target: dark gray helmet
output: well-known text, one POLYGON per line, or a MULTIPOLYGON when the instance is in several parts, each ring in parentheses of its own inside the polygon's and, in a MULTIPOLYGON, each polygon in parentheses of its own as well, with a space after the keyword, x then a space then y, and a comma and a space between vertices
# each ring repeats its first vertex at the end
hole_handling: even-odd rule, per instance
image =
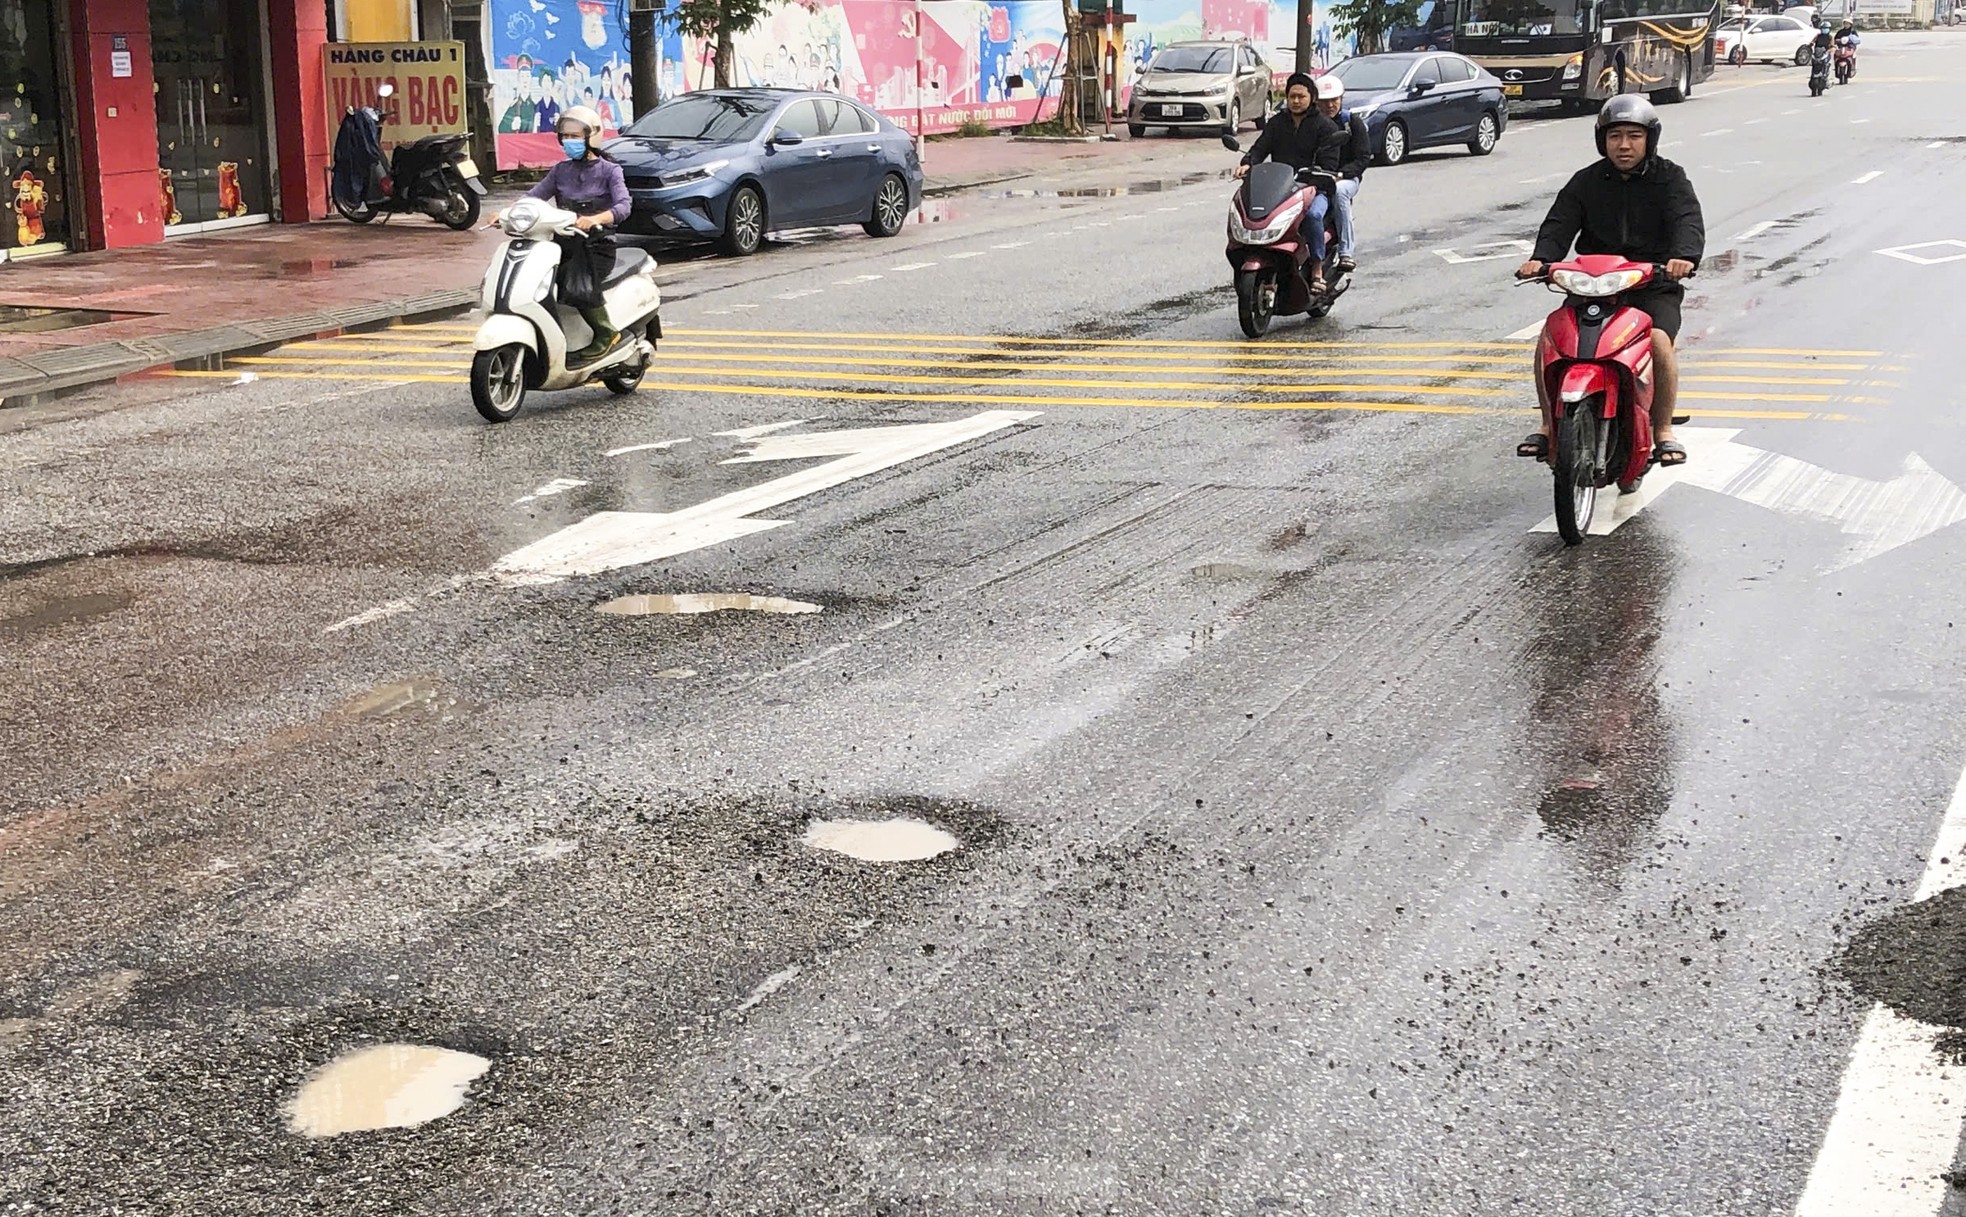
POLYGON ((1643 127, 1648 132, 1647 157, 1657 154, 1662 132, 1662 122, 1651 102, 1641 95, 1625 94, 1609 99, 1598 112, 1595 129, 1595 142, 1600 155, 1606 155, 1606 133, 1611 126, 1632 125, 1643 127))

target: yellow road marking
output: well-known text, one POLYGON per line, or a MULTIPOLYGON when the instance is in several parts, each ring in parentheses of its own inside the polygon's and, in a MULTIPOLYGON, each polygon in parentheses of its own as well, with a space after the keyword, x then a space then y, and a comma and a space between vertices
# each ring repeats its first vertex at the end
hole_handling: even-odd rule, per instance
MULTIPOLYGON (((1333 411, 1392 412, 1455 415, 1534 415, 1537 410, 1526 407, 1489 407, 1432 403, 1335 401, 1262 402, 1024 396, 1005 394, 925 394, 765 386, 643 382, 642 389, 689 393, 720 393, 768 397, 918 403, 1030 405, 1177 409, 1181 408, 1266 411, 1333 411)), ((385 375, 286 371, 254 373, 259 379, 325 380, 360 380, 399 383, 464 383, 466 375, 406 374, 385 375)), ((1737 410, 1690 410, 1693 417, 1794 421, 1856 421, 1847 414, 1824 412, 1737 410)), ((224 371, 168 370, 160 376, 238 380, 238 373, 224 371)))
MULTIPOLYGON (((679 337, 719 337, 872 340, 895 342, 959 342, 1013 345, 1108 347, 1242 348, 1250 344, 1229 340, 1088 339, 1049 337, 983 336, 948 334, 874 333, 819 331, 762 331, 684 328, 667 331, 679 337)), ((1289 349, 1484 349, 1529 351, 1534 344, 1526 342, 1429 341, 1379 343, 1313 341, 1289 344, 1289 349)))
POLYGON ((1776 348, 1725 348, 1718 353, 1733 355, 1777 355, 1810 357, 1815 356, 1837 358, 1882 358, 1885 352, 1870 350, 1847 350, 1776 348))

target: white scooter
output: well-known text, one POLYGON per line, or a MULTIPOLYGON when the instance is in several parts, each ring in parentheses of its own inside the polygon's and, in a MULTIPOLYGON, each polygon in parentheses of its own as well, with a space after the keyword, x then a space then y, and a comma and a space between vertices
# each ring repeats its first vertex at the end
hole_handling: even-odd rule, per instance
POLYGON ((633 394, 652 361, 661 332, 655 260, 640 248, 621 247, 601 291, 608 321, 623 337, 599 360, 569 368, 568 351, 583 349, 594 334, 580 312, 557 299, 557 277, 562 254, 554 236, 580 236, 576 214, 529 197, 508 208, 498 225, 509 238, 488 269, 481 294, 485 319, 476 336, 470 386, 475 407, 488 422, 507 422, 519 412, 529 390, 564 390, 599 381, 615 394, 633 394))

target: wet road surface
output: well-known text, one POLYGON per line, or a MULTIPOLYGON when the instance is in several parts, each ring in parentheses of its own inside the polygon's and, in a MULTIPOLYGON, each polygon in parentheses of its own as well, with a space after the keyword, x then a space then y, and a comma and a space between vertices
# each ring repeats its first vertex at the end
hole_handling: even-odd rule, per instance
POLYGON ((1953 87, 1966 42, 1937 35, 1875 40, 1860 82, 1811 105, 1797 70, 1731 70, 1667 117, 1667 152, 1694 174, 1711 236, 1682 339, 1697 461, 1609 534, 1571 551, 1547 534, 1548 478, 1510 453, 1532 420, 1525 333, 1552 301, 1505 283, 1560 176, 1590 153, 1581 122, 1515 123, 1493 158, 1433 155, 1367 176, 1359 283, 1327 321, 1240 340, 1221 254, 1222 186, 1200 181, 1135 197, 991 197, 889 243, 835 239, 673 270, 661 362, 635 398, 570 393, 487 428, 467 401, 468 319, 312 342, 0 419, 0 633, 13 677, 0 691, 0 1092, 0 1212, 1729 1214, 1946 1213, 1961 1111, 1958 870, 1966 865, 1959 604, 1962 354, 1942 334, 1966 272, 1953 87))

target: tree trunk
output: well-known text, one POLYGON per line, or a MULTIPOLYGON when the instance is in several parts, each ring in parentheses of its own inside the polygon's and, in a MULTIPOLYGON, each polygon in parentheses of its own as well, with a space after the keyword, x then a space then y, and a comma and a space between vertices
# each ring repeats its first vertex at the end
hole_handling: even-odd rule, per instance
POLYGON ((717 34, 714 66, 715 84, 717 88, 729 88, 734 86, 734 43, 728 24, 720 26, 717 34))
POLYGON ((1084 132, 1081 117, 1080 84, 1084 69, 1080 18, 1073 0, 1062 0, 1066 41, 1065 76, 1060 92, 1059 122, 1061 134, 1081 136, 1084 132))

